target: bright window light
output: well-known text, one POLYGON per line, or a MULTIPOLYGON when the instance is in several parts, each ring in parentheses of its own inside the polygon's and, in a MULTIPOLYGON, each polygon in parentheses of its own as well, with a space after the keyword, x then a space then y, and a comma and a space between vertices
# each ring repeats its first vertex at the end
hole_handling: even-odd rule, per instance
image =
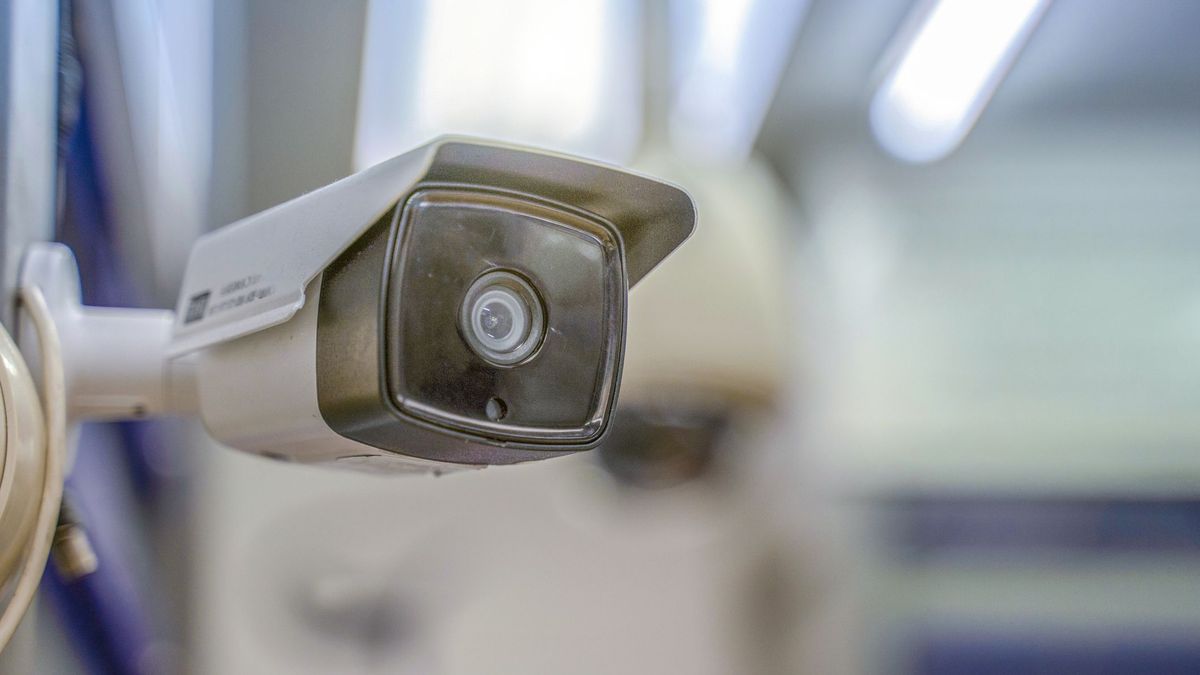
POLYGON ((897 63, 876 94, 871 104, 870 119, 875 137, 882 146, 897 158, 915 163, 935 161, 946 156, 960 144, 1013 64, 1020 50, 1048 4, 1050 0, 939 0, 931 6, 897 63))
POLYGON ((640 139, 642 114, 640 6, 632 0, 428 0, 422 4, 406 0, 370 0, 356 137, 356 163, 360 168, 376 163, 443 133, 479 135, 566 151, 616 162, 630 161, 640 139))

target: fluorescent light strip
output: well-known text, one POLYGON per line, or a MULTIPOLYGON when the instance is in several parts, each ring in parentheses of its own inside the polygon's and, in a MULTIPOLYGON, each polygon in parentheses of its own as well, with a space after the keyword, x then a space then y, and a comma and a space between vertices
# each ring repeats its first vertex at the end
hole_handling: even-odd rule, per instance
POLYGON ((1014 62, 1029 35, 1048 5, 1050 0, 940 0, 932 6, 903 54, 876 94, 871 104, 870 119, 873 132, 879 144, 899 159, 916 163, 936 161, 950 154, 964 139, 1014 62))
POLYGON ((809 0, 671 0, 671 7, 674 83, 676 89, 670 110, 669 131, 672 144, 691 158, 715 161, 742 161, 750 154, 791 53, 792 46, 809 0))

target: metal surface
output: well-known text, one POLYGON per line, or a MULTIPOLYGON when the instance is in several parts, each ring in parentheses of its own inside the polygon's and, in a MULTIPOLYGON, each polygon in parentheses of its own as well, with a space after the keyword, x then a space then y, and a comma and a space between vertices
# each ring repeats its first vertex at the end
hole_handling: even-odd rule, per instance
MULTIPOLYGON (((50 239, 53 235, 55 207, 58 119, 57 98, 59 44, 59 3, 45 0, 13 0, 0 4, 0 165, 0 295, 0 321, 12 329, 16 280, 21 256, 28 242, 50 239)), ((33 641, 24 641, 19 631, 14 641, 0 658, 0 671, 27 672, 34 669, 33 641)), ((0 473, 16 472, 11 454, 0 453, 0 473)), ((7 499, 17 500, 18 496, 0 488, 0 511, 5 509, 7 499)))
POLYGON ((0 7, 0 49, 4 60, 0 64, 0 215, 3 221, 0 231, 0 271, 5 301, 0 304, 0 320, 12 328, 13 305, 11 301, 21 256, 28 242, 52 239, 55 213, 56 171, 58 12, 57 3, 43 0, 15 0, 0 7))

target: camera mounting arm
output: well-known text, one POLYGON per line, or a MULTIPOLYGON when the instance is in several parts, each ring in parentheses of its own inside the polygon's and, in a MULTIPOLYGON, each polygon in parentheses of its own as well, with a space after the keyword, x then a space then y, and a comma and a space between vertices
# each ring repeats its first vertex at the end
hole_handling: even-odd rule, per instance
MULTIPOLYGON (((175 313, 169 310, 84 306, 82 302, 80 277, 75 257, 67 246, 58 243, 40 242, 31 245, 22 262, 19 281, 22 287, 37 287, 41 289, 61 339, 68 421, 132 419, 171 414, 190 414, 196 411, 195 380, 190 359, 167 359, 167 349, 171 339, 175 313)), ((40 372, 38 347, 35 333, 23 315, 18 330, 18 343, 34 374, 40 372)))

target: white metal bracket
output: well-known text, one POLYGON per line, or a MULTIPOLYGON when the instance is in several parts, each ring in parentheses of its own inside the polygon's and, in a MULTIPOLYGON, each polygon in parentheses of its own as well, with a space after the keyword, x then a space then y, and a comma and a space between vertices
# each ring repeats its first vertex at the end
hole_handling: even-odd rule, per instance
MULTIPOLYGON (((64 244, 40 242, 30 246, 23 258, 19 282, 21 287, 37 286, 45 298, 60 337, 67 398, 67 421, 94 419, 127 419, 189 411, 194 408, 194 387, 188 362, 173 363, 167 359, 167 346, 171 339, 174 312, 169 310, 93 307, 83 305, 78 267, 72 251, 64 244)), ((23 315, 19 321, 17 342, 33 373, 38 373, 40 360, 34 332, 23 315)))

